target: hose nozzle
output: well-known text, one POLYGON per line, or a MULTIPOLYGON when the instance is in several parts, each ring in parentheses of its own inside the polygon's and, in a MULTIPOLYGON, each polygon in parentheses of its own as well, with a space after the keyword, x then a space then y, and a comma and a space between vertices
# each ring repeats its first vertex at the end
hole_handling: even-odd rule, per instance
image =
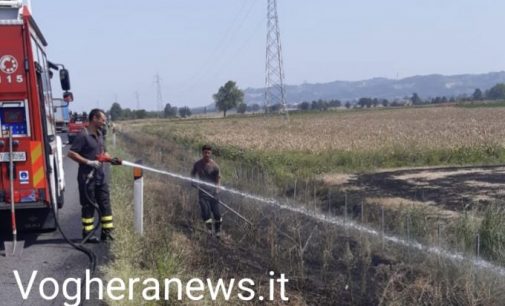
POLYGON ((102 154, 97 155, 97 160, 103 163, 105 162, 110 163, 113 165, 121 165, 122 163, 121 159, 120 159, 116 157, 112 158, 112 157, 105 153, 100 153, 102 154))

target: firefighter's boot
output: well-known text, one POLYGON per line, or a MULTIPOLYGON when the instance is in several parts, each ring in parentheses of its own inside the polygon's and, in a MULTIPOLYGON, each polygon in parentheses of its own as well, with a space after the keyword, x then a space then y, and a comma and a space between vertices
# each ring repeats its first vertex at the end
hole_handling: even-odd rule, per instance
POLYGON ((102 229, 101 236, 101 241, 105 242, 108 241, 115 241, 112 229, 102 229))
POLYGON ((105 242, 108 241, 113 241, 114 239, 112 232, 113 234, 113 227, 114 229, 113 222, 113 218, 111 214, 109 214, 101 217, 101 241, 105 242))
POLYGON ((213 234, 213 227, 212 220, 210 219, 205 222, 207 231, 208 234, 211 235, 213 234))
POLYGON ((215 220, 214 222, 215 228, 215 232, 216 238, 220 238, 221 236, 221 230, 220 232, 221 228, 222 218, 219 220, 215 220))
POLYGON ((89 234, 93 232, 94 228, 94 219, 93 217, 87 218, 88 217, 83 217, 81 221, 82 221, 82 233, 83 243, 97 243, 99 242, 98 238, 93 234, 89 234), (87 239, 85 238, 88 237, 87 239))
POLYGON ((90 233, 92 233, 84 230, 82 232, 82 238, 84 243, 99 243, 99 239, 93 234, 90 235, 90 233), (89 238, 86 239, 86 236, 87 238, 89 234, 89 238), (84 240, 85 238, 86 240, 84 240))

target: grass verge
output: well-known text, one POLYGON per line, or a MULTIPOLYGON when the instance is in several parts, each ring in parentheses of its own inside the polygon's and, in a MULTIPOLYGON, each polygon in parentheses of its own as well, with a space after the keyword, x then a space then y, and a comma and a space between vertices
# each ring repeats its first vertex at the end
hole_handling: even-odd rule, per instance
MULTIPOLYGON (((151 208, 156 205, 150 189, 146 190, 144 200, 146 215, 144 227, 146 232, 143 237, 134 232, 133 223, 134 214, 133 210, 133 180, 132 167, 112 167, 111 174, 112 179, 111 190, 111 200, 114 210, 115 238, 111 247, 111 253, 113 257, 109 265, 104 268, 105 276, 109 280, 118 277, 125 281, 131 278, 145 279, 151 277, 159 279, 178 277, 182 279, 186 278, 187 260, 191 244, 188 244, 185 237, 172 230, 170 226, 157 226, 153 229, 153 223, 157 222, 151 208)), ((159 305, 158 301, 147 301, 141 285, 134 286, 132 300, 128 297, 119 301, 108 300, 109 305, 159 305)), ((115 156, 120 156, 124 159, 131 159, 129 155, 120 149, 114 149, 110 152, 115 156)), ((149 296, 153 292, 144 292, 149 296)), ((177 301, 171 302, 171 304, 177 304, 177 301)))

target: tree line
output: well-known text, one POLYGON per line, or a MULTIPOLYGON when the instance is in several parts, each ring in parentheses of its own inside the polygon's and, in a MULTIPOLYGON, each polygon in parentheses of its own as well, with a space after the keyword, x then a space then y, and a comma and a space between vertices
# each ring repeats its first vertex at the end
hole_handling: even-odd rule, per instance
POLYGON ((166 104, 162 112, 154 111, 149 111, 142 109, 133 110, 129 108, 122 108, 118 102, 114 102, 110 109, 107 113, 110 117, 112 121, 123 120, 143 119, 150 118, 174 118, 178 115, 183 118, 190 117, 192 114, 191 109, 187 106, 179 108, 173 106, 169 103, 166 104))
MULTIPOLYGON (((348 101, 343 105, 347 108, 369 108, 381 106, 384 107, 397 107, 407 105, 414 105, 437 104, 461 102, 468 102, 488 100, 505 100, 505 83, 499 83, 484 92, 477 87, 471 96, 465 95, 447 97, 445 96, 437 96, 424 99, 417 94, 419 93, 413 93, 412 96, 399 99, 391 100, 367 97, 363 97, 354 102, 348 101)), ((332 100, 326 101, 321 99, 310 102, 305 101, 299 104, 298 105, 298 110, 303 111, 315 110, 324 111, 331 107, 341 107, 343 102, 336 100, 332 100)))
MULTIPOLYGON (((187 106, 179 108, 173 106, 169 103, 165 104, 164 110, 162 112, 154 111, 146 111, 145 109, 133 110, 129 108, 123 109, 118 102, 114 102, 108 112, 107 112, 112 121, 151 118, 174 118, 178 115, 183 118, 190 117, 192 113, 191 109, 187 106)), ((259 105, 255 106, 249 107, 243 102, 244 93, 237 87, 235 82, 229 80, 225 85, 221 86, 216 94, 213 95, 216 107, 219 111, 223 111, 224 116, 226 117, 226 113, 230 110, 236 108, 238 113, 244 113, 248 110, 256 111, 260 109, 259 105)))
MULTIPOLYGON (((344 103, 338 99, 324 100, 322 99, 302 102, 297 105, 298 111, 325 111, 331 108, 338 108, 343 106, 348 109, 353 108, 394 107, 410 105, 440 104, 444 103, 473 101, 494 100, 505 100, 505 83, 499 83, 489 89, 484 91, 477 87, 471 96, 463 95, 456 97, 437 96, 424 99, 414 92, 412 96, 393 100, 365 97, 360 98, 356 101, 347 101, 344 103)), ((244 92, 238 88, 235 82, 230 80, 218 89, 218 92, 212 96, 217 110, 222 112, 225 118, 228 111, 235 109, 240 115, 249 112, 259 112, 262 108, 259 104, 247 105, 244 102, 244 92)), ((112 106, 108 113, 113 121, 118 120, 125 120, 151 118, 174 118, 178 116, 184 118, 192 116, 192 111, 188 106, 178 108, 167 103, 162 112, 154 111, 148 111, 144 109, 134 110, 127 108, 123 109, 116 101, 112 106)), ((272 105, 265 111, 270 112, 277 112, 281 110, 281 105, 272 105)))

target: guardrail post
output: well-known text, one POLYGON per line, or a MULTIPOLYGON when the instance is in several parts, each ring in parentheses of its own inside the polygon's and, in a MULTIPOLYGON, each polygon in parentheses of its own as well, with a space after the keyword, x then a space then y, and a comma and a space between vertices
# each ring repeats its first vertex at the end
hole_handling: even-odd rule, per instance
MULTIPOLYGON (((143 176, 142 169, 135 167, 133 168, 134 184, 134 228, 137 233, 143 236, 143 176)), ((143 161, 137 161, 136 164, 141 164, 143 161)))

